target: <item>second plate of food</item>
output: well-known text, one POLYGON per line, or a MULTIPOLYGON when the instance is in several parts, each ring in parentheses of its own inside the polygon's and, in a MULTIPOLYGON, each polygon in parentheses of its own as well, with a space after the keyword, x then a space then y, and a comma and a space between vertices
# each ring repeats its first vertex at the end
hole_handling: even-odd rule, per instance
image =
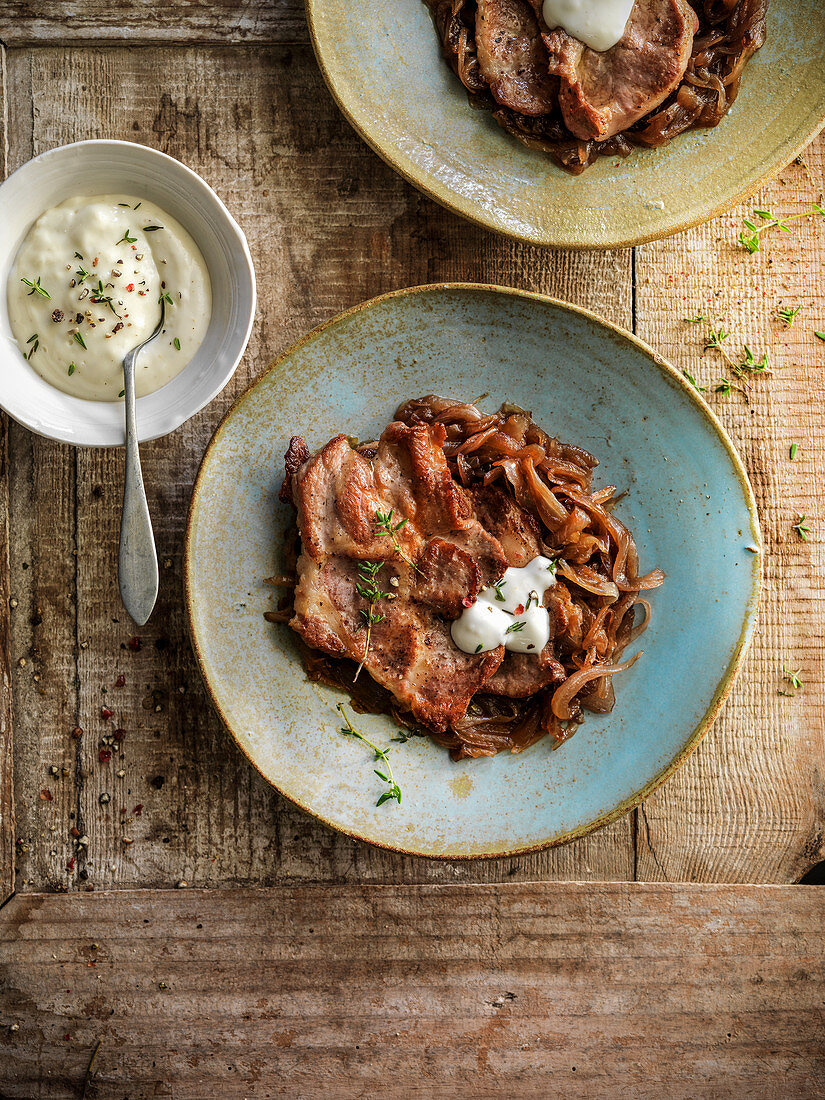
MULTIPOLYGON (((307 0, 308 21, 321 70, 340 108, 362 137, 406 179, 448 208, 491 229, 537 244, 573 247, 622 247, 660 238, 720 214, 748 195, 801 151, 825 120, 825 7, 815 0, 770 0, 752 0, 721 3, 651 0, 606 5, 601 15, 630 12, 625 42, 612 53, 591 52, 567 35, 547 32, 536 0, 430 0, 435 20, 422 0, 396 5, 366 0, 355 8, 342 0, 307 0), (558 168, 544 148, 574 169, 590 159, 596 147, 587 134, 613 134, 597 160, 578 177, 558 168), (665 141, 659 148, 638 147, 665 141), (765 34, 765 44, 750 56, 765 34)), ((552 10, 575 15, 575 5, 551 4, 552 10)))
POLYGON ((187 534, 186 595, 193 643, 212 701, 241 750, 270 783, 304 809, 346 834, 407 853, 455 858, 514 854, 575 838, 624 814, 668 777, 703 737, 729 690, 752 631, 760 584, 760 537, 752 492, 735 450, 714 416, 686 382, 643 343, 584 310, 544 297, 497 287, 442 285, 395 292, 349 310, 291 347, 232 408, 207 449, 194 491, 187 534), (295 574, 295 504, 305 545, 299 597, 288 587, 295 574), (614 676, 615 706, 605 677, 586 671, 610 663, 630 666, 614 676), (288 620, 299 603, 301 635, 264 615, 288 620), (629 606, 647 596, 653 612, 641 637, 646 614, 629 606), (352 695, 385 713, 358 713, 347 696, 352 695), (291 476, 282 494, 287 447, 291 476))

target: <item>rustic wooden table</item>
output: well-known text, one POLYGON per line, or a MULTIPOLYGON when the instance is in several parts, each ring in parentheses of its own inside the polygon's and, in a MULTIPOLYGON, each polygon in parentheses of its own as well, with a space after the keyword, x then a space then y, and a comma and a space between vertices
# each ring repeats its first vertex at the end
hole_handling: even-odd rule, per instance
MULTIPOLYGON (((825 689, 823 682, 825 355, 824 222, 800 219, 791 235, 771 234, 755 257, 736 247, 742 208, 678 237, 626 251, 588 254, 541 250, 494 237, 439 208, 399 179, 355 135, 337 112, 317 71, 299 0, 180 0, 150 7, 137 0, 5 0, 0 15, 4 172, 53 146, 88 137, 125 138, 160 148, 195 168, 225 200, 249 237, 258 276, 259 312, 249 351, 225 393, 177 432, 142 449, 161 562, 161 597, 150 625, 136 632, 120 605, 115 578, 123 455, 57 445, 3 420, 0 453, 0 776, 0 892, 3 897, 0 1023, 0 1095, 18 1097, 269 1096, 614 1095, 620 1081, 630 1096, 816 1096, 825 1090, 821 927, 825 901, 817 886, 792 886, 824 855, 825 689), (454 279, 514 285, 573 300, 632 330, 699 381, 746 462, 759 504, 767 556, 765 597, 751 655, 714 729, 687 764, 635 813, 574 845, 528 856, 468 864, 423 861, 380 851, 327 831, 273 793, 239 755, 207 703, 188 644, 181 593, 182 537, 190 491, 204 447, 225 410, 277 353, 313 326, 360 300, 400 286, 454 279), (686 317, 701 312, 723 319, 733 346, 769 350, 774 371, 727 397, 713 391, 721 366, 686 317), (790 328, 776 314, 782 305, 803 307, 790 328), (805 541, 792 528, 802 514, 811 530, 805 541), (783 677, 783 665, 805 682, 796 690, 783 677), (107 757, 101 738, 124 730, 107 757)), ((753 200, 783 213, 805 212, 823 191, 824 145, 818 141, 753 200)))

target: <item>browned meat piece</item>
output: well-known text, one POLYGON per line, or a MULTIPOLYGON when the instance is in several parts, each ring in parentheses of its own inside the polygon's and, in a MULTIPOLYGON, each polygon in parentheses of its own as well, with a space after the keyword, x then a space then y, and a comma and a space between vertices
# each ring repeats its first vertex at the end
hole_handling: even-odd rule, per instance
POLYGON ((477 518, 484 528, 495 536, 501 545, 507 561, 507 565, 522 568, 542 552, 539 542, 539 526, 537 520, 529 513, 522 509, 510 495, 493 485, 488 487, 481 487, 470 490, 477 518))
POLYGON ((366 634, 361 613, 369 604, 357 593, 359 561, 384 562, 375 579, 378 588, 395 598, 382 598, 374 609, 385 618, 373 626, 364 668, 377 682, 393 693, 403 707, 433 731, 442 732, 464 714, 473 695, 478 692, 501 664, 503 647, 482 655, 465 655, 451 642, 449 622, 460 614, 464 598, 500 577, 507 565, 499 542, 479 525, 466 492, 451 479, 441 445, 446 435, 442 426, 393 424, 383 433, 372 463, 353 450, 345 436, 335 437, 292 476, 292 490, 302 545, 291 625, 312 648, 360 662, 365 652, 366 634), (396 534, 404 554, 417 564, 416 571, 402 559, 389 537, 379 535, 375 515, 392 511, 394 523, 407 520, 396 534))
MULTIPOLYGON (((474 488, 471 493, 477 517, 486 530, 495 536, 500 543, 507 559, 507 565, 521 568, 543 552, 539 542, 539 529, 537 521, 510 496, 494 486, 474 488)), ((506 652, 502 664, 485 686, 485 692, 516 698, 526 698, 552 683, 562 681, 565 676, 564 668, 555 658, 553 650, 553 633, 554 617, 551 613, 551 639, 538 658, 531 655, 506 652)), ((546 605, 550 591, 545 598, 546 605)))
POLYGON ((309 457, 309 452, 305 442, 300 436, 294 436, 290 440, 285 457, 285 475, 279 495, 281 501, 292 502, 292 478, 300 467, 309 457))
POLYGON ((478 0, 475 29, 477 57, 482 77, 489 85, 491 93, 498 102, 524 115, 538 116, 550 113, 557 104, 558 81, 549 75, 547 51, 541 37, 538 21, 527 0, 478 0))
POLYGON ((419 571, 414 578, 413 596, 416 600, 433 608, 450 620, 457 619, 465 608, 473 602, 481 588, 481 571, 475 559, 458 545, 440 538, 432 538, 417 563, 419 571))
POLYGON ((570 131, 582 140, 604 140, 626 129, 661 103, 680 82, 690 58, 693 40, 699 25, 694 9, 684 0, 636 0, 622 38, 614 47, 602 53, 594 51, 559 28, 547 31, 543 36, 549 55, 549 71, 560 78, 559 101, 564 119, 570 131))

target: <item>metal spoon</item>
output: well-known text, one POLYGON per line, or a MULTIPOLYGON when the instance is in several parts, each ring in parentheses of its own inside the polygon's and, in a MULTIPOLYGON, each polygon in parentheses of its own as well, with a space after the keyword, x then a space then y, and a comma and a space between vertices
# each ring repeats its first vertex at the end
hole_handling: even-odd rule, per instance
POLYGON ((152 334, 128 353, 123 360, 126 439, 126 462, 119 550, 119 589, 124 606, 135 622, 142 627, 149 618, 157 600, 159 578, 157 555, 141 469, 135 410, 135 365, 139 353, 161 333, 165 318, 165 301, 161 298, 160 319, 152 334))

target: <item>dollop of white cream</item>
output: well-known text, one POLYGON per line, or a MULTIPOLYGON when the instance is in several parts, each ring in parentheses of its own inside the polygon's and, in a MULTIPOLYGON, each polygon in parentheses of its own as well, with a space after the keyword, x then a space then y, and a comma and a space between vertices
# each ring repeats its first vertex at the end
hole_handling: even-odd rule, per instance
POLYGON ((81 399, 117 401, 123 389, 122 361, 125 354, 151 334, 159 320, 161 294, 166 300, 165 325, 159 337, 140 354, 136 370, 136 393, 139 397, 157 390, 178 374, 194 356, 208 328, 212 304, 209 274, 200 250, 183 226, 152 202, 132 196, 107 195, 71 198, 44 213, 29 230, 18 252, 6 287, 9 318, 15 341, 33 369, 52 385, 81 399))
POLYGON ((604 53, 622 39, 635 0, 544 0, 542 11, 544 20, 550 29, 559 27, 595 51, 604 53))
POLYGON ((456 646, 464 652, 474 654, 490 651, 503 644, 507 650, 538 656, 550 638, 549 615, 543 604, 544 592, 555 583, 555 563, 546 557, 539 555, 522 568, 509 567, 499 582, 480 591, 477 600, 451 625, 451 635, 456 646))

